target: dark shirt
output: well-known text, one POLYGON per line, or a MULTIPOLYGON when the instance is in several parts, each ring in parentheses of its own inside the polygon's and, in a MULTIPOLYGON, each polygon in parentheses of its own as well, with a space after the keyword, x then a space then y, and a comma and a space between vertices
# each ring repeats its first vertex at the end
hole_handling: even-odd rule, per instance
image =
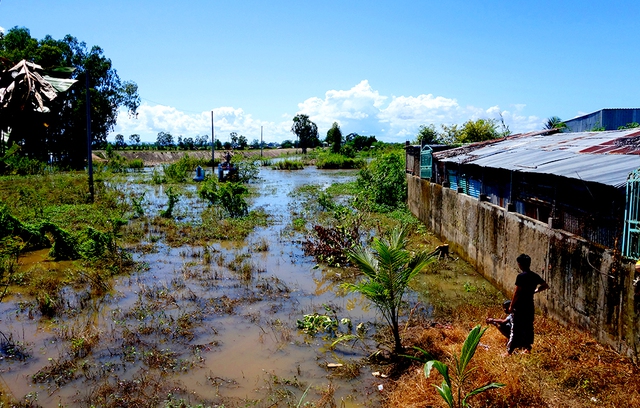
POLYGON ((503 323, 499 323, 497 327, 502 334, 508 339, 511 335, 512 325, 513 315, 509 314, 503 323))
POLYGON ((534 311, 534 293, 537 287, 545 283, 545 281, 537 274, 529 270, 518 274, 516 280, 515 285, 519 287, 521 291, 516 304, 513 305, 513 309, 517 311, 534 311))

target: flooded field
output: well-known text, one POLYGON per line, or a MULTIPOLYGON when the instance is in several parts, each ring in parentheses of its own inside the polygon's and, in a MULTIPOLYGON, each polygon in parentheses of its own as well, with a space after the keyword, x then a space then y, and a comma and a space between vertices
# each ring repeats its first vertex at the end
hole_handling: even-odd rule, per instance
MULTIPOLYGON (((14 292, 0 304, 0 329, 7 337, 1 344, 17 344, 26 358, 5 358, 0 363, 0 375, 5 390, 27 406, 185 406, 264 407, 313 405, 346 407, 377 406, 385 379, 371 375, 378 369, 364 361, 377 348, 373 336, 380 318, 370 304, 358 294, 345 294, 337 277, 345 271, 320 265, 303 253, 302 244, 314 223, 312 215, 295 192, 310 184, 324 190, 329 185, 353 180, 356 172, 321 170, 309 167, 298 171, 278 171, 262 168, 249 209, 261 209, 269 216, 267 226, 257 228, 243 241, 214 241, 198 246, 168 244, 164 232, 148 220, 166 207, 166 187, 136 183, 145 174, 133 175, 118 188, 130 195, 142 196, 146 219, 135 221, 142 224, 142 242, 129 247, 139 268, 129 276, 116 278, 111 290, 102 296, 92 296, 95 287, 88 277, 88 289, 64 288, 65 312, 51 320, 34 313, 27 296, 14 292), (361 340, 332 346, 336 338, 329 333, 306 334, 297 328, 297 321, 312 313, 331 317, 336 326, 332 332, 355 334, 359 325, 361 340)), ((197 223, 208 204, 196 195, 197 185, 187 184, 173 213, 178 223, 197 223)), ((20 257, 21 269, 65 274, 74 264, 47 261, 47 249, 20 257)), ((436 285, 433 278, 422 278, 417 284, 421 294, 412 291, 407 298, 411 306, 421 305, 422 314, 434 309, 427 295, 436 285)), ((474 274, 464 276, 464 289, 485 287, 487 283, 474 274)), ((464 290, 459 281, 443 283, 451 291, 464 290)))

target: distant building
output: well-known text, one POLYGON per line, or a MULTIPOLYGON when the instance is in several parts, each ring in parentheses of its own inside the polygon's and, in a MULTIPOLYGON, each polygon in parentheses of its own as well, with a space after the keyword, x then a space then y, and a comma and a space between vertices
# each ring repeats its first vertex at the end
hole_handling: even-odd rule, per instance
POLYGON ((602 109, 598 111, 572 119, 562 122, 567 125, 565 132, 587 132, 596 129, 600 130, 604 127, 604 130, 616 130, 631 123, 640 123, 640 108, 616 108, 612 109, 602 109))

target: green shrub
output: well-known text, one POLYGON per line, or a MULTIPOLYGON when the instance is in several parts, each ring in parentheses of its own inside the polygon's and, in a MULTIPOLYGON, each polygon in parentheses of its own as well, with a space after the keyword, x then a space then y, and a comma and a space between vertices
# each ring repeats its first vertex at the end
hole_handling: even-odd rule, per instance
POLYGON ((185 182, 198 165, 203 166, 207 164, 207 160, 192 158, 187 154, 185 153, 183 157, 177 162, 167 165, 163 165, 163 169, 166 181, 178 183, 185 182))
POLYGON ((380 212, 388 212, 398 208, 404 207, 407 199, 407 186, 405 172, 405 160, 404 155, 399 152, 392 152, 382 155, 381 157, 374 160, 366 167, 360 170, 357 180, 357 184, 359 191, 359 205, 369 205, 372 210, 380 212))
POLYGON ((179 200, 179 195, 178 193, 174 193, 172 188, 170 186, 166 191, 167 197, 168 195, 168 200, 167 209, 160 212, 161 217, 166 218, 172 218, 173 214, 172 213, 175 205, 179 200))
POLYGON ((37 160, 18 155, 19 146, 14 144, 5 154, 3 157, 0 157, 0 167, 4 174, 21 175, 39 175, 45 173, 46 163, 37 160))
POLYGON ((236 155, 232 157, 232 162, 237 169, 237 181, 241 183, 249 183, 258 179, 260 168, 258 162, 251 158, 245 158, 240 155, 236 155))
POLYGON ((340 154, 327 154, 325 155, 321 155, 316 162, 316 167, 320 169, 347 169, 362 168, 365 164, 364 160, 344 156, 340 154))
POLYGON ((248 189, 241 183, 233 182, 219 183, 214 179, 209 178, 205 181, 199 191, 199 196, 204 199, 208 200, 210 204, 222 207, 232 218, 244 217, 248 212, 248 206, 243 197, 248 194, 248 189))
POLYGON ((144 161, 141 159, 132 159, 127 163, 128 168, 136 170, 140 170, 144 168, 144 161))
POLYGON ((302 161, 298 160, 290 160, 286 159, 276 163, 273 167, 273 169, 280 170, 299 170, 304 168, 304 165, 302 161))

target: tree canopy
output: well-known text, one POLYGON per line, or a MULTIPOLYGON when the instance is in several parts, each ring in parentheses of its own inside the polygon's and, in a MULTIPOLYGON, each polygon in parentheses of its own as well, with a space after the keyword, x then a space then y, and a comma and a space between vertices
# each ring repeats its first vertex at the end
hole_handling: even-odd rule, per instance
POLYGON ((299 145, 305 155, 308 147, 315 147, 320 144, 318 136, 318 132, 316 124, 310 120, 308 115, 302 114, 298 114, 293 119, 293 124, 291 130, 299 138, 299 145))
POLYGON ((415 143, 420 145, 431 144, 439 143, 440 135, 434 124, 427 125, 421 125, 418 133, 416 137, 415 143))
POLYGON ((325 139, 327 143, 329 143, 331 147, 331 151, 334 153, 340 153, 342 142, 342 134, 339 126, 337 122, 334 122, 332 126, 327 133, 326 139, 325 139))
POLYGON ((507 126, 503 125, 502 131, 499 130, 499 126, 496 120, 492 119, 479 119, 475 120, 469 120, 461 126, 456 124, 450 125, 441 125, 442 130, 438 139, 446 144, 458 144, 480 142, 499 138, 508 135, 510 132, 507 126))
POLYGON ((89 77, 92 143, 95 147, 104 145, 108 134, 115 126, 119 108, 125 107, 134 115, 140 103, 136 83, 122 81, 101 48, 95 45, 90 50, 85 43, 68 34, 61 40, 55 40, 50 35, 40 40, 32 38, 27 28, 14 27, 0 38, 0 62, 3 72, 23 59, 39 65, 47 73, 52 76, 74 79, 78 82, 47 104, 47 111, 28 109, 24 109, 9 116, 3 108, 2 117, 10 117, 10 123, 5 123, 5 130, 9 131, 9 143, 17 143, 21 148, 22 154, 45 162, 52 157, 61 164, 77 168, 83 167, 86 157, 86 77, 89 77))

